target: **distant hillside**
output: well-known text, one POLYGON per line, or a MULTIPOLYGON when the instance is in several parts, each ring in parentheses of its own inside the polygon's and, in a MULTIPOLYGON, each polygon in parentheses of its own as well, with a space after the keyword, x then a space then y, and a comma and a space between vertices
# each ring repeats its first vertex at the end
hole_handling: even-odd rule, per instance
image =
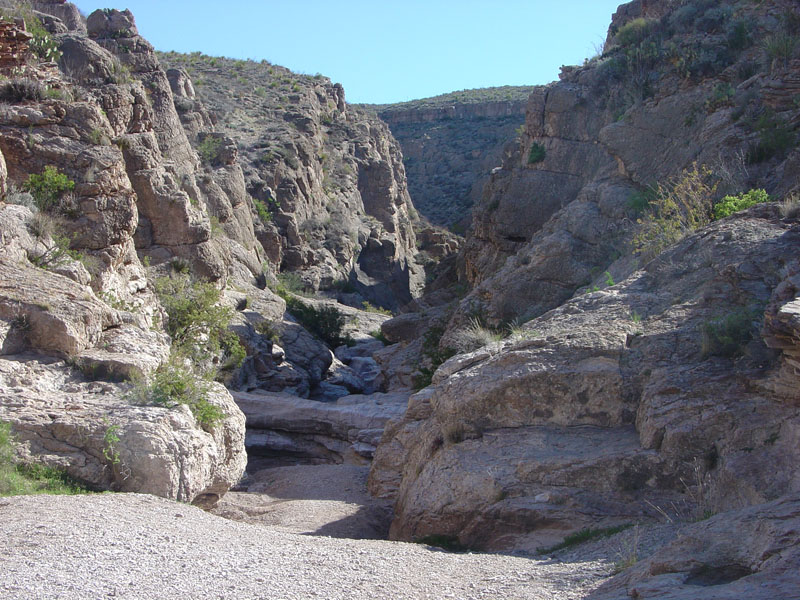
POLYGON ((460 232, 469 224, 472 206, 478 202, 492 169, 501 163, 504 145, 516 138, 516 131, 523 123, 527 98, 535 88, 530 86, 505 86, 453 92, 434 97, 393 104, 375 105, 362 105, 365 109, 374 110, 387 123, 402 147, 410 194, 418 210, 433 223, 450 227, 460 232))

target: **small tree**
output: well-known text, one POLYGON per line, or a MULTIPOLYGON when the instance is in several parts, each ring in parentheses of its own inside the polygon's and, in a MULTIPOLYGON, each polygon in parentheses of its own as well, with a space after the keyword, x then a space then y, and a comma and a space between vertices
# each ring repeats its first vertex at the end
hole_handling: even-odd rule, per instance
POLYGON ((30 174, 27 180, 23 185, 23 189, 31 193, 37 206, 41 210, 46 211, 51 209, 55 206, 65 193, 73 190, 75 186, 75 182, 69 179, 65 174, 60 172, 55 166, 47 165, 41 174, 30 174))

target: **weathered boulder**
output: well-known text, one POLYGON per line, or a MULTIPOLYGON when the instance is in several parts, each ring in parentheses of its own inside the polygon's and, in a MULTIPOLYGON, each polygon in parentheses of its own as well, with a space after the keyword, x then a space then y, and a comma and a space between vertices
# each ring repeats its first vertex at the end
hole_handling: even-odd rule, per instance
POLYGON ((128 387, 101 381, 86 381, 62 362, 29 354, 0 357, 0 385, 4 390, 4 401, 0 409, 0 420, 9 422, 22 444, 21 458, 64 469, 69 475, 102 489, 147 493, 186 502, 210 506, 242 476, 246 462, 244 447, 244 418, 227 391, 217 383, 211 387, 207 400, 226 415, 213 429, 203 430, 187 407, 171 408, 132 405, 126 396, 128 387))

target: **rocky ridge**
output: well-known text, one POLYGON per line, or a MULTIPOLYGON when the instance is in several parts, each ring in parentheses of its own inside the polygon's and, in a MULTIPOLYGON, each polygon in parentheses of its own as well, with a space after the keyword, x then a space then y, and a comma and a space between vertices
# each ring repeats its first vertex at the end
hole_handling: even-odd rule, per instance
POLYGON ((255 223, 258 237, 277 270, 298 273, 311 290, 332 289, 335 284, 348 284, 374 304, 394 309, 419 295, 425 274, 415 261, 416 246, 414 224, 419 219, 408 194, 401 152, 385 124, 370 113, 345 102, 344 88, 322 76, 303 76, 267 62, 242 61, 196 54, 160 53, 160 58, 169 70, 177 108, 186 124, 195 127, 194 105, 201 101, 217 129, 231 136, 240 152, 239 160, 244 170, 247 192, 263 207, 255 223))

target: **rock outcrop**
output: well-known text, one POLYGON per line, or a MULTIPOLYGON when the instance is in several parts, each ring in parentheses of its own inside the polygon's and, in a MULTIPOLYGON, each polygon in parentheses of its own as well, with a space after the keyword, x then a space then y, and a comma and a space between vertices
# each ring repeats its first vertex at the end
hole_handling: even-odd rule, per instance
POLYGON ((230 135, 241 152, 239 159, 244 169, 247 193, 254 199, 256 235, 276 270, 299 273, 310 290, 327 289, 346 282, 372 303, 394 310, 419 295, 425 275, 413 259, 416 252, 413 223, 418 219, 407 190, 401 151, 385 124, 368 111, 347 105, 342 87, 323 77, 299 75, 269 62, 236 61, 197 54, 187 55, 168 53, 159 56, 171 69, 176 107, 197 137, 198 148, 210 150, 215 145, 200 138, 207 117, 195 114, 196 98, 203 102, 216 129, 230 135), (194 86, 185 84, 191 76, 194 86))
POLYGON ((524 131, 491 178, 474 213, 473 229, 461 257, 462 273, 476 288, 457 314, 457 322, 478 311, 491 323, 529 319, 561 304, 580 288, 602 284, 605 270, 620 281, 647 258, 633 241, 647 215, 647 187, 676 181, 694 163, 710 168, 717 183, 717 197, 760 187, 780 198, 798 186, 797 107, 793 100, 799 63, 796 51, 777 61, 766 49, 765 40, 791 34, 797 8, 790 2, 775 2, 769 9, 729 2, 717 5, 635 2, 621 6, 610 29, 605 54, 580 67, 564 67, 560 81, 537 89, 529 97, 524 131))
POLYGON ((581 528, 613 525, 657 516, 654 507, 670 510, 679 506, 690 515, 729 510, 798 492, 796 441, 800 424, 795 388, 785 380, 795 346, 784 340, 783 359, 770 352, 762 339, 774 340, 774 325, 760 328, 765 305, 784 306, 792 288, 786 275, 794 273, 800 229, 796 220, 783 220, 776 205, 754 208, 701 230, 615 286, 575 298, 527 324, 510 339, 446 361, 434 374, 433 385, 412 396, 404 418, 388 422, 369 477, 372 493, 396 498, 393 537, 412 540, 430 535, 455 536, 464 544, 487 549, 546 546, 581 528))
POLYGON ((489 178, 491 171, 501 163, 504 148, 524 123, 526 99, 532 88, 510 87, 467 91, 426 99, 374 107, 379 117, 389 125, 393 135, 401 145, 410 193, 417 210, 434 224, 465 229, 469 225, 472 206, 479 203, 483 189, 489 178))

